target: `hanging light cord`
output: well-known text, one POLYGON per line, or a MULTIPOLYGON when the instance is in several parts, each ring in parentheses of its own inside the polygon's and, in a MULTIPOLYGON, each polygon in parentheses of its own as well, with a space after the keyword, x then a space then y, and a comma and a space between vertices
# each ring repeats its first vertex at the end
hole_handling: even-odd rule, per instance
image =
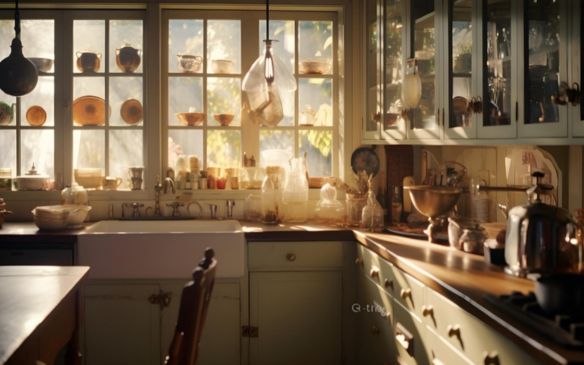
POLYGON ((266 0, 266 34, 265 45, 266 43, 265 57, 264 76, 268 85, 271 85, 275 79, 274 74, 274 63, 271 51, 271 41, 269 37, 269 0, 266 0))
POLYGON ((14 29, 16 34, 16 38, 19 39, 20 39, 20 35, 21 31, 20 26, 20 19, 19 8, 18 4, 19 4, 18 0, 16 0, 15 3, 15 24, 14 29))
POLYGON ((269 38, 269 0, 266 0, 266 39, 267 41, 271 40, 269 38))

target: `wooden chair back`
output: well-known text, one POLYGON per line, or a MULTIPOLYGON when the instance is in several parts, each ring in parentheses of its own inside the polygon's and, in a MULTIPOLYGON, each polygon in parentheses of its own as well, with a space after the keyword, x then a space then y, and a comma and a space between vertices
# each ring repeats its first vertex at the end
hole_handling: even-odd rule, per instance
POLYGON ((187 283, 183 289, 181 296, 180 308, 175 332, 167 355, 164 362, 165 365, 195 365, 198 353, 198 348, 210 300, 214 284, 217 261, 214 258, 214 252, 212 248, 207 248, 203 258, 193 272, 192 276, 193 280, 187 283))

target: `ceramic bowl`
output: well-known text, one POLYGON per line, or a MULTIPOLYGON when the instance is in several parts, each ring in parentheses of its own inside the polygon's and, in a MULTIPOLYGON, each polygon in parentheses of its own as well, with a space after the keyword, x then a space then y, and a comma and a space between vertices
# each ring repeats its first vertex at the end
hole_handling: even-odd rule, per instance
POLYGON ((216 114, 215 113, 214 118, 221 126, 229 126, 234 118, 234 115, 232 114, 216 114))
POLYGON ((304 60, 300 62, 300 74, 326 74, 330 73, 331 65, 328 60, 310 59, 312 60, 304 60))
POLYGON ((176 115, 181 124, 187 126, 202 126, 204 121, 206 117, 206 113, 196 112, 184 112, 180 113, 177 113, 176 115))
POLYGON ((85 126, 99 126, 105 124, 105 116, 106 110, 105 101, 102 97, 88 95, 80 97, 74 100, 72 108, 74 122, 78 125, 85 126))
POLYGON ((233 61, 225 59, 213 59, 211 63, 211 68, 213 73, 227 74, 233 72, 233 61))
POLYGON ((48 73, 52 71, 54 60, 49 58, 30 57, 29 60, 36 66, 37 70, 41 73, 48 73))
POLYGON ((203 66, 203 58, 202 56, 187 54, 177 54, 177 59, 180 67, 183 71, 189 73, 198 73, 202 72, 203 66))

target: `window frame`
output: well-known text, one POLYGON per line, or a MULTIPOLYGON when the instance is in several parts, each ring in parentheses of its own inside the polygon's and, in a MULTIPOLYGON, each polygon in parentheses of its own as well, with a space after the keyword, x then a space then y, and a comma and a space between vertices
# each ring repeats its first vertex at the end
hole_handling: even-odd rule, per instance
MULTIPOLYGON (((295 57, 294 74, 297 81, 304 79, 317 78, 332 80, 333 88, 333 126, 299 127, 299 105, 298 87, 294 94, 294 106, 295 114, 294 125, 269 128, 260 127, 250 120, 243 110, 243 96, 241 102, 241 122, 239 127, 219 127, 203 125, 202 127, 183 127, 169 125, 166 121, 169 110, 168 99, 169 91, 168 80, 177 74, 169 72, 169 47, 169 20, 174 19, 200 19, 205 22, 204 35, 204 49, 206 54, 206 23, 208 19, 223 19, 240 20, 242 40, 241 49, 241 74, 232 74, 227 77, 243 77, 260 54, 259 29, 260 21, 265 19, 265 12, 259 8, 255 7, 245 10, 236 10, 228 8, 203 9, 195 8, 179 9, 171 8, 162 10, 161 23, 161 78, 162 82, 160 98, 161 102, 161 159, 163 170, 173 166, 168 166, 168 133, 170 129, 203 130, 204 142, 202 168, 207 168, 207 130, 241 130, 241 150, 240 163, 242 167, 243 154, 254 155, 260 166, 260 130, 271 130, 294 131, 294 152, 297 157, 299 150, 299 133, 304 130, 331 131, 332 136, 331 161, 331 175, 338 176, 341 169, 339 156, 336 152, 339 148, 341 123, 339 116, 345 106, 341 104, 341 81, 339 59, 339 11, 307 8, 295 10, 273 8, 270 13, 270 20, 287 20, 295 22, 295 57), (332 70, 331 75, 303 75, 298 73, 298 21, 316 21, 333 21, 332 70)), ((207 72, 207 58, 205 54, 202 74, 185 74, 189 77, 203 77, 204 108, 206 112, 206 78, 216 76, 207 72)))

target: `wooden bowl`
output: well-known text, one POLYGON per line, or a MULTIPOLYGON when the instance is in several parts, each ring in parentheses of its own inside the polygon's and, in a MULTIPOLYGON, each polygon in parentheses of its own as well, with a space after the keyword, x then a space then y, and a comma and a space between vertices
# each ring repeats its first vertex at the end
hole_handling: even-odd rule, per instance
POLYGON ((31 126, 41 126, 45 123, 47 116, 45 111, 42 107, 37 105, 34 105, 29 108, 28 109, 26 113, 26 118, 28 122, 31 126))
POLYGON ((143 120, 143 110, 142 105, 139 100, 133 99, 127 99, 122 105, 120 111, 121 117, 124 122, 131 125, 135 125, 143 120))
POLYGON ((300 62, 300 74, 326 74, 330 73, 331 65, 328 60, 304 60, 300 62))
POLYGON ((72 109, 73 113, 73 119, 76 124, 83 126, 100 126, 105 124, 105 115, 106 111, 105 100, 96 96, 83 96, 74 100, 72 109))
POLYGON ((214 118, 221 126, 229 126, 234 118, 234 115, 232 114, 216 114, 215 113, 214 118))
POLYGON ((176 114, 177 118, 181 123, 182 124, 186 126, 202 126, 204 121, 206 117, 206 114, 201 112, 181 112, 183 113, 178 113, 176 114))

